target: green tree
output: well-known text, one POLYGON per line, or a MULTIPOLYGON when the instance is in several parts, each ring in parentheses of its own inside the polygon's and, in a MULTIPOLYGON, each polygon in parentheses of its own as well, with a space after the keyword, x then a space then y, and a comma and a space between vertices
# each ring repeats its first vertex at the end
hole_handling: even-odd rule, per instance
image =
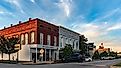
POLYGON ((85 43, 89 40, 83 35, 82 35, 78 38, 80 38, 79 43, 79 48, 82 52, 83 53, 85 54, 87 49, 87 43, 85 43))
POLYGON ((66 59, 67 58, 72 54, 73 50, 70 44, 66 44, 66 45, 63 49, 59 50, 62 52, 61 56, 62 54, 62 58, 66 59))
POLYGON ((117 52, 111 51, 113 52, 109 52, 109 56, 116 57, 117 57, 117 52))
POLYGON ((94 53, 93 57, 91 58, 96 59, 100 59, 100 55, 98 51, 96 50, 94 53))
POLYGON ((105 51, 101 53, 100 56, 101 57, 107 57, 108 55, 109 54, 105 51))
POLYGON ((17 38, 11 37, 13 38, 5 38, 4 36, 0 36, 0 51, 2 52, 2 56, 3 58, 3 53, 8 54, 9 55, 9 59, 10 61, 10 54, 17 52, 19 50, 15 50, 15 44, 19 43, 19 39, 17 38))

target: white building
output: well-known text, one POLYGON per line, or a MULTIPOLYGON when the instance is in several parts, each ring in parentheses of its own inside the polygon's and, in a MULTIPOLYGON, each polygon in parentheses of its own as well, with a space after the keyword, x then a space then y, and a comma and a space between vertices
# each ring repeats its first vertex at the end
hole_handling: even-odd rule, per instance
POLYGON ((69 44, 73 46, 71 47, 75 50, 79 50, 79 38, 80 34, 66 28, 61 26, 59 26, 59 49, 63 48, 67 45, 65 44, 69 44))

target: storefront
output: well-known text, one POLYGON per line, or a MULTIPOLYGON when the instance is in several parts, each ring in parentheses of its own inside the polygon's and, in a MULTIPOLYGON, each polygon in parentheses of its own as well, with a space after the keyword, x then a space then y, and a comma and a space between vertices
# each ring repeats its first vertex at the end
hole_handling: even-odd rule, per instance
POLYGON ((57 52, 58 54, 58 48, 54 46, 43 45, 39 45, 33 46, 35 45, 30 45, 30 60, 33 61, 31 60, 36 60, 37 62, 40 61, 53 61, 57 59, 58 55, 57 52))

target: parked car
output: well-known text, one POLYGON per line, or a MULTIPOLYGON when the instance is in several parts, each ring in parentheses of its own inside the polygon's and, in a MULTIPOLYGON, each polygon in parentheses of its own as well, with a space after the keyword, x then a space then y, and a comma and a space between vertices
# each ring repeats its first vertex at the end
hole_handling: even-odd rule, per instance
POLYGON ((88 62, 92 61, 92 58, 90 57, 85 57, 85 61, 88 62))
POLYGON ((73 54, 67 58, 63 60, 66 62, 83 62, 83 58, 81 54, 77 53, 75 53, 73 54))
POLYGON ((115 57, 109 56, 107 57, 101 57, 101 60, 110 60, 115 59, 115 57))

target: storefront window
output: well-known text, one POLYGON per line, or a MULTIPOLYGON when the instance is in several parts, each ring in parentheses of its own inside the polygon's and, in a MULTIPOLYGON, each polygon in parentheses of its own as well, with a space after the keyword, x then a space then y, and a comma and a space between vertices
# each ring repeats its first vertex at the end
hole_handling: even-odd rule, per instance
POLYGON ((40 33, 40 44, 43 45, 43 33, 40 33))

